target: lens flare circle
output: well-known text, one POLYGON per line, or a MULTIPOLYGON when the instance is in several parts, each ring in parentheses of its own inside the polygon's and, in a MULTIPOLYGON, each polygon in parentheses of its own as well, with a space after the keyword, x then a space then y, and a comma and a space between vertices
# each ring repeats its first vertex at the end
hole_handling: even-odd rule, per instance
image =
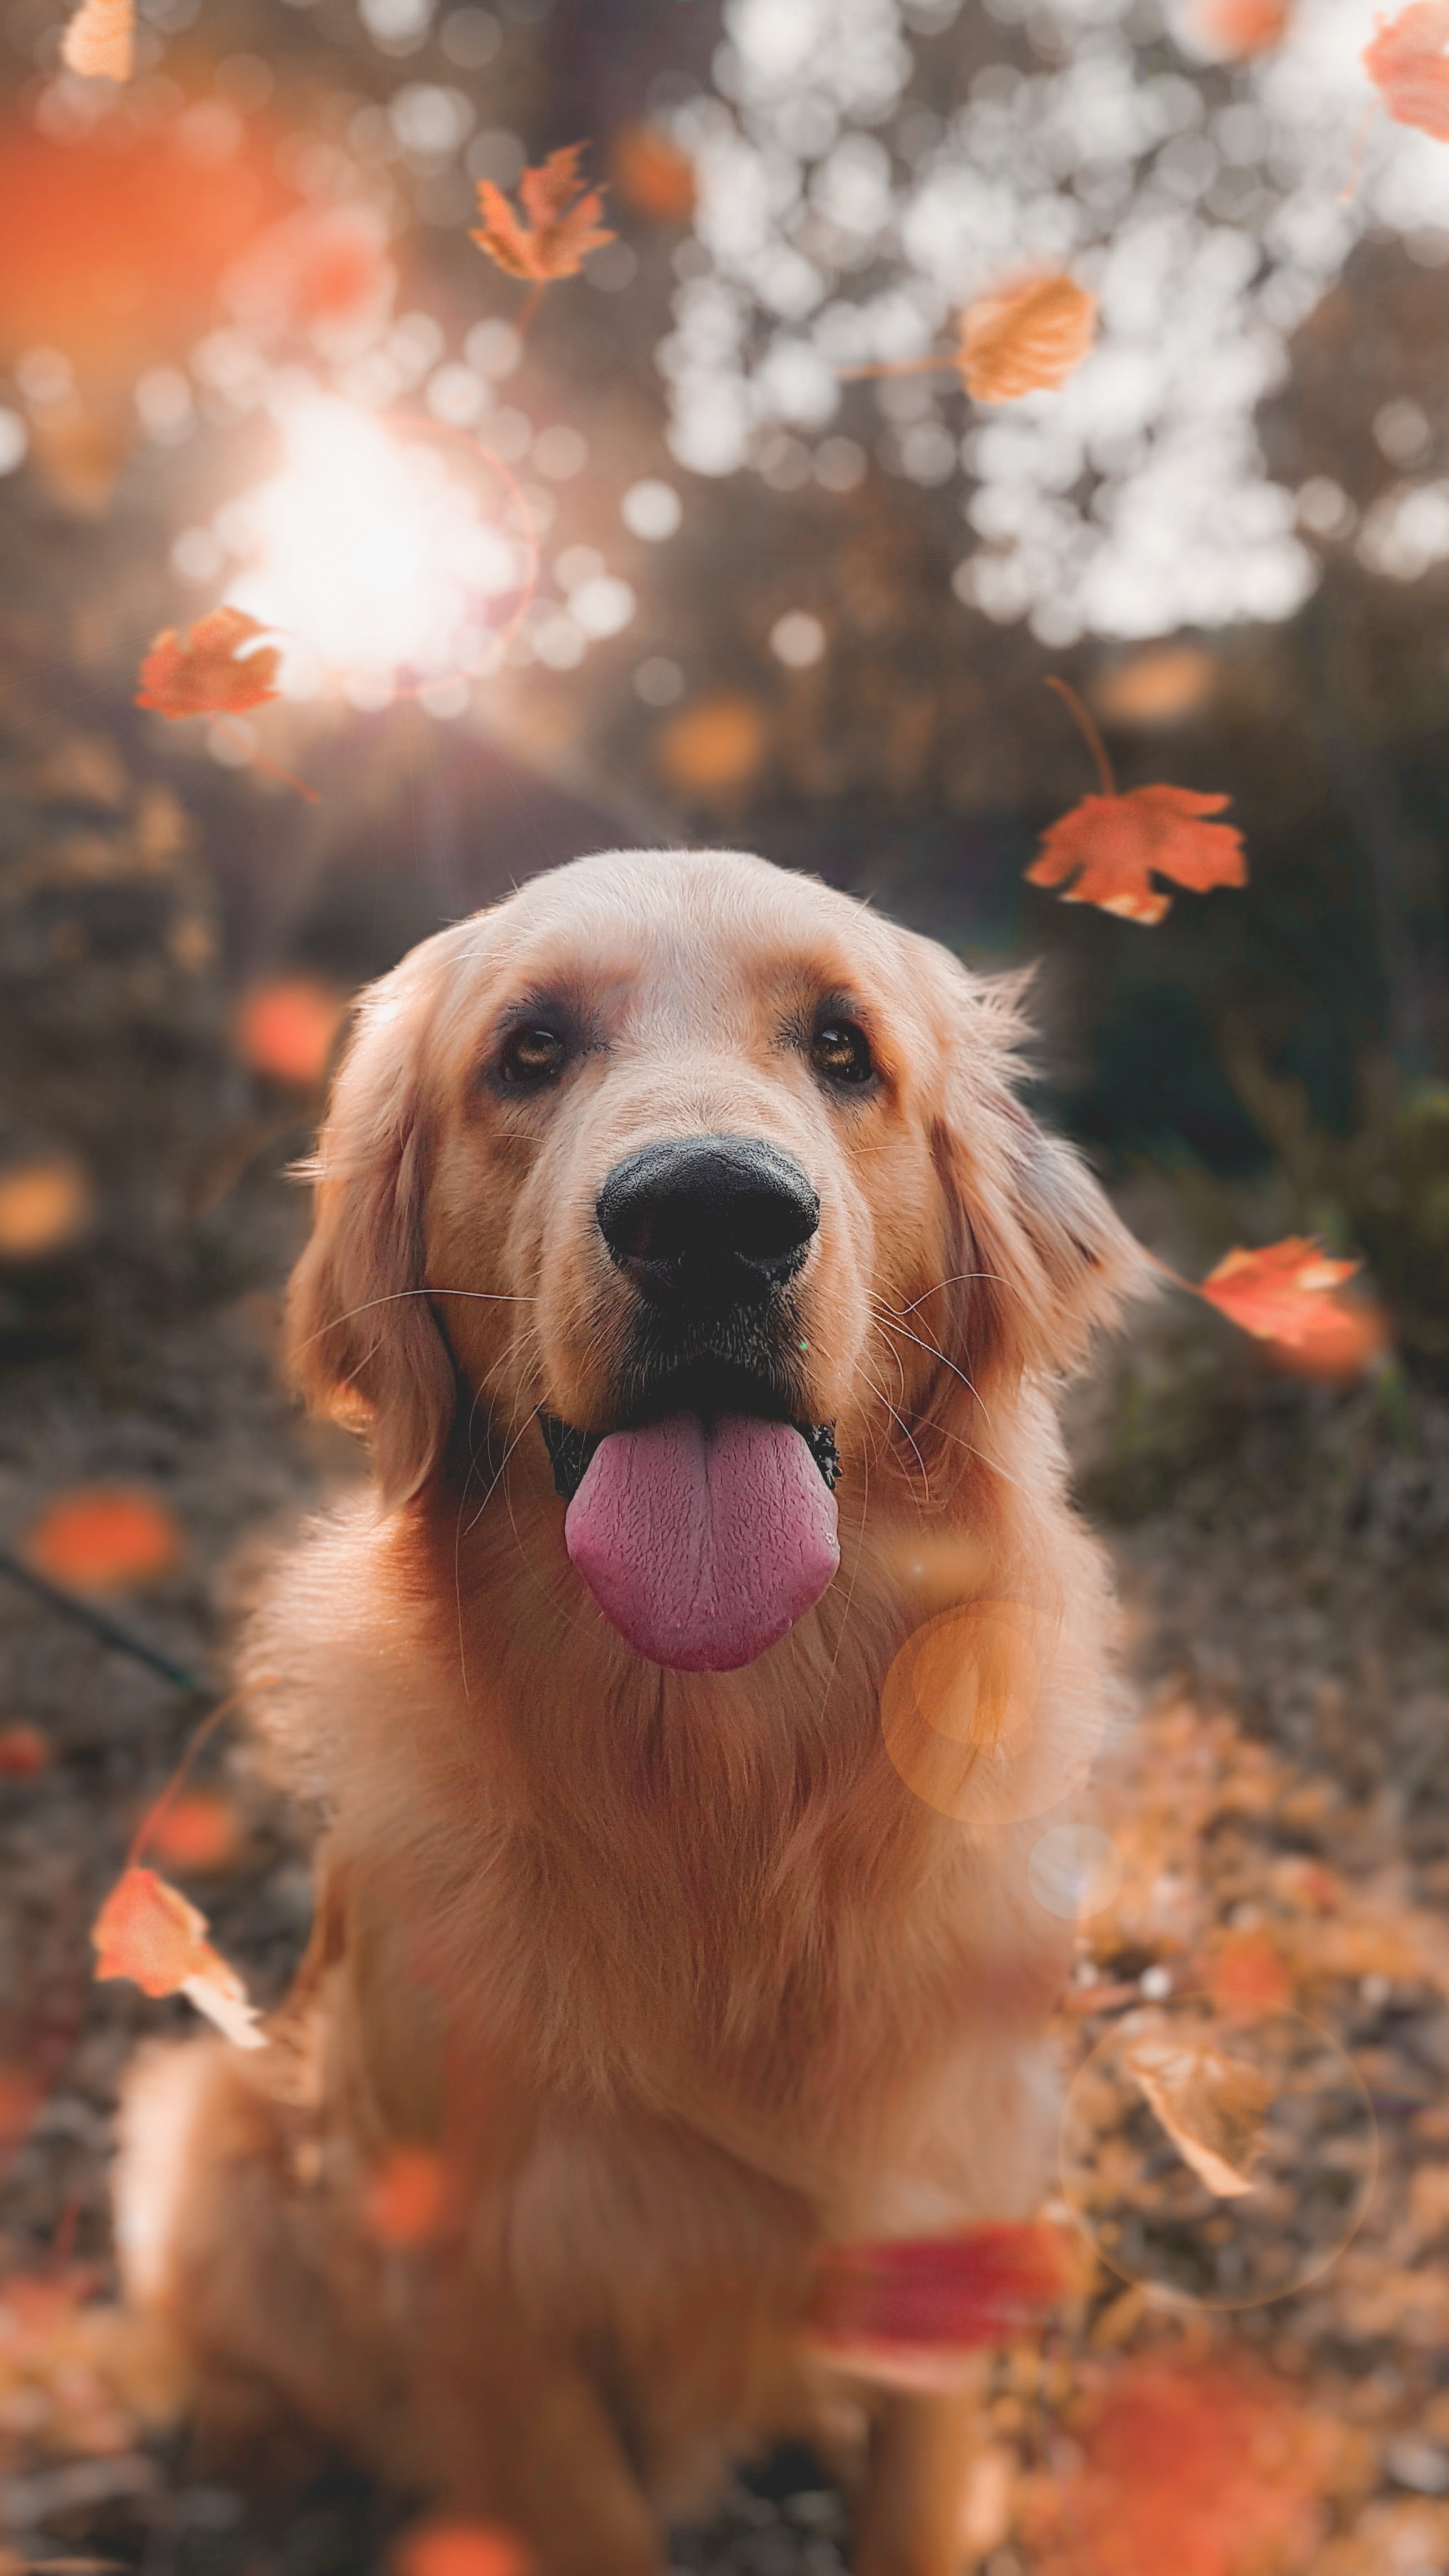
POLYGON ((1106 2266, 1121 2277, 1187 2305, 1224 2310, 1262 2305, 1300 2290, 1338 2258, 1362 2221, 1377 2170, 1378 2123, 1353 2061, 1332 2036, 1295 2011, 1276 2011, 1253 2017, 1221 2013, 1208 1995, 1192 1995, 1131 2011, 1096 2046, 1071 2083, 1063 2113, 1059 2164, 1063 2194, 1106 2266))
POLYGON ((881 1692, 884 1747, 903 1782, 925 1803, 961 1824, 989 1831, 1056 1809, 1086 1778, 1100 1731, 1101 1715, 1085 1692, 1079 1704, 1069 1675, 1046 1672, 1040 1618, 1028 1605, 1003 1599, 960 1601, 918 1627, 895 1656, 881 1692))
POLYGON ((1067 1823, 1047 1830, 1034 1845, 1027 1861, 1027 1878, 1032 1894, 1047 1911, 1069 1922, 1083 1921, 1106 1909, 1120 1890, 1123 1878, 1122 1863, 1110 1838, 1095 1827, 1067 1823))

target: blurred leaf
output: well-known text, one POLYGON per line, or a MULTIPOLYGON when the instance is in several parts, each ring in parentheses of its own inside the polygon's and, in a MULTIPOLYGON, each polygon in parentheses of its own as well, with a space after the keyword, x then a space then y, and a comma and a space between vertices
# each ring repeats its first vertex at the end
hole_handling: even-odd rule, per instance
POLYGON ((1264 2116, 1272 2099, 1272 2087, 1261 2071, 1202 2042, 1143 2038, 1123 2048, 1123 2062, 1182 2158, 1214 2194, 1221 2198, 1242 2197, 1252 2189, 1251 2168, 1261 2148, 1264 2116))
POLYGON ((392 2563, 396 2576, 533 2576, 535 2561, 518 2536, 500 2525, 461 2519, 426 2522, 403 2534, 394 2545, 392 2563))
POLYGON ((1293 1357, 1306 1372, 1330 1377, 1357 1374, 1387 1346, 1387 1328, 1377 1306, 1340 1299, 1334 1292, 1361 1267, 1356 1261, 1331 1260, 1312 1238, 1291 1237, 1256 1251, 1235 1247, 1217 1265, 1196 1292, 1249 1335, 1275 1346, 1280 1355, 1293 1357))
POLYGON ((1393 120, 1449 142, 1449 0, 1414 0, 1391 21, 1376 20, 1376 33, 1360 58, 1393 120))
POLYGON ((130 80, 134 68, 135 0, 86 0, 68 22, 61 41, 61 59, 69 71, 88 78, 103 77, 122 83, 130 80))
POLYGON ((1030 279, 977 301, 961 316, 959 345, 955 361, 968 393, 976 400, 993 405, 1059 386, 1089 352, 1096 334, 1097 299, 1064 274, 1030 279))
POLYGON ((309 1089, 321 1081, 326 1071, 339 1027, 348 1007, 346 999, 334 991, 301 979, 283 979, 255 988, 239 1005, 236 1021, 236 1044, 242 1059, 256 1071, 282 1082, 309 1089))
POLYGON ((88 1175, 79 1163, 67 1156, 51 1156, 14 1164, 0 1173, 0 1257, 16 1261, 42 1258, 65 1248, 84 1230, 92 1211, 93 1195, 88 1175))
POLYGON ((88 1590, 119 1590, 152 1582, 172 1571, 182 1558, 184 1544, 180 1527, 169 1510, 141 1488, 117 1487, 77 1488, 55 1500, 26 1533, 22 1555, 38 1572, 58 1584, 88 1590))
POLYGON ((205 1939, 208 1919, 173 1887, 149 1868, 131 1867, 125 1871, 98 1914, 92 1933, 98 1980, 130 1979, 153 1999, 182 1992, 237 2046, 256 2049, 266 2044, 241 1980, 205 1939))
POLYGON ((225 1871, 235 1864, 244 1842, 242 1822, 234 1802, 220 1791, 202 1788, 183 1792, 161 1805, 145 1829, 144 1846, 159 1862, 183 1872, 207 1873, 225 1871))
POLYGON ((234 607, 221 607, 197 622, 184 644, 175 629, 159 633, 142 664, 140 689, 134 703, 175 720, 206 713, 243 713, 275 698, 279 652, 267 645, 238 658, 240 648, 267 632, 255 618, 234 607))

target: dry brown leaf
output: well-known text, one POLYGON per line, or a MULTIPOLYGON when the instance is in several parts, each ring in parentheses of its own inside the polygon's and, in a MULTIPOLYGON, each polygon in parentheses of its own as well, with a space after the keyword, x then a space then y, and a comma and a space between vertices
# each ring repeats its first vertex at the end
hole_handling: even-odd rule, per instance
POLYGON ((588 253, 615 239, 612 232, 600 224, 602 193, 585 187, 577 166, 584 146, 577 143, 553 153, 541 166, 526 169, 518 186, 521 214, 491 180, 478 182, 479 225, 470 236, 508 275, 538 284, 576 275, 588 253))
POLYGON ((978 300, 962 314, 956 363, 968 393, 979 402, 997 404, 1058 387, 1090 351, 1096 334, 1097 299, 1064 274, 1031 278, 978 300))
POLYGON ((158 634, 143 662, 136 704, 174 720, 207 713, 242 714, 277 697, 278 650, 266 645, 241 654, 267 631, 257 620, 238 608, 222 606, 197 622, 184 643, 175 629, 158 634))
POLYGON ((1242 2197, 1252 2190, 1251 2168, 1261 2148, 1265 2115, 1273 2097, 1271 2083, 1258 2069, 1213 2047, 1210 2043, 1144 2037, 1123 2047, 1123 2062, 1182 2158, 1214 2194, 1221 2198, 1242 2197))
POLYGON ((151 1998, 183 1993, 237 2046, 253 2049, 266 2045, 241 1980, 206 1940, 208 1919, 154 1871, 136 1866, 128 1867, 102 1906, 92 1930, 98 1980, 128 1978, 151 1998))

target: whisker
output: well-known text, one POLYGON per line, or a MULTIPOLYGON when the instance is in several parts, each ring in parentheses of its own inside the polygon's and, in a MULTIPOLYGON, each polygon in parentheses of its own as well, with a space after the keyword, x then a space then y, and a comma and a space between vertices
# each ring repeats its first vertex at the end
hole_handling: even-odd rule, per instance
POLYGON ((511 1295, 504 1292, 481 1292, 455 1288, 439 1288, 424 1286, 390 1292, 337 1314, 303 1341, 297 1348, 303 1349, 341 1324, 364 1312, 411 1297, 454 1297, 483 1302, 503 1302, 533 1306, 539 1301, 533 1297, 511 1295))
POLYGON ((952 1285, 973 1281, 983 1281, 1005 1286, 1010 1283, 1000 1274, 989 1273, 983 1270, 973 1270, 940 1279, 904 1308, 890 1310, 903 1316, 913 1314, 918 1307, 932 1296, 952 1285))
POLYGON ((908 1329, 895 1313, 873 1296, 871 1302, 876 1309, 887 1331, 899 1332, 925 1354, 935 1359, 955 1376, 979 1404, 989 1426, 991 1422, 990 1412, 979 1392, 964 1371, 933 1343, 926 1341, 908 1329))

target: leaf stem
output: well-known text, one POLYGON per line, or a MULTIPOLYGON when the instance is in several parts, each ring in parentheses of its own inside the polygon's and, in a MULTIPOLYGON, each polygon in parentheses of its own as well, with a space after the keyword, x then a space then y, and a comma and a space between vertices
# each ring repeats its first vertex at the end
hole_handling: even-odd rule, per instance
POLYGON ((1076 722, 1096 767, 1102 795, 1114 799, 1119 792, 1112 764, 1098 727, 1079 694, 1068 682, 1051 674, 1044 684, 1063 700, 1076 722))
POLYGON ((233 1693, 214 1708, 193 1732, 167 1783, 139 1822, 127 1854, 126 1867, 139 1865, 143 1851, 183 1785, 198 1752, 217 1727, 238 1705, 240 1693, 233 1693))

